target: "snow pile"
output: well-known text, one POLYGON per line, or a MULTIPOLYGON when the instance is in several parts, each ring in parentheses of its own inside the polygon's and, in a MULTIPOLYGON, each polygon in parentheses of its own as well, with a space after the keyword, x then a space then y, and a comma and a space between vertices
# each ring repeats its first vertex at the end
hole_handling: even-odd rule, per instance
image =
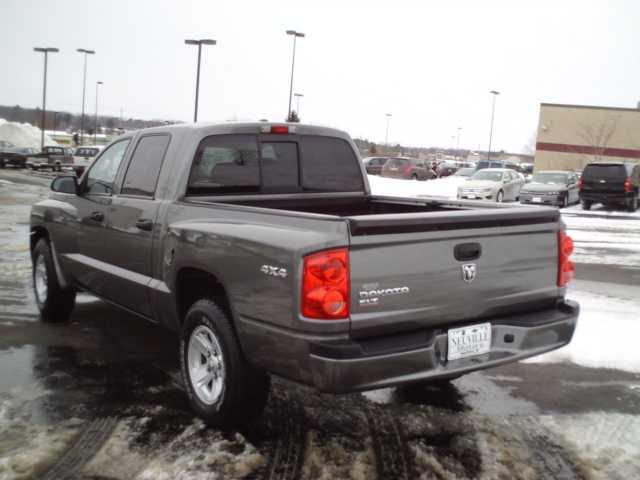
POLYGON ((369 175, 368 178, 373 195, 410 197, 427 196, 439 197, 451 199, 455 199, 457 194, 457 187, 467 180, 463 177, 452 176, 426 181, 421 181, 386 178, 374 175, 369 175))
MULTIPOLYGON (((39 128, 27 123, 10 122, 0 118, 0 140, 11 143, 17 147, 24 147, 39 148, 41 143, 41 130, 39 128)), ((45 134, 44 141, 44 145, 56 145, 58 144, 45 134)))

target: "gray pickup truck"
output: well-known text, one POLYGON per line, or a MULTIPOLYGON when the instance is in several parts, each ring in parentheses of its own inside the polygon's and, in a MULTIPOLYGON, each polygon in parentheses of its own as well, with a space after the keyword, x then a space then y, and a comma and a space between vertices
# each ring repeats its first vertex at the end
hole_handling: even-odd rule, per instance
POLYGON ((300 124, 231 123, 216 125, 174 125, 124 134, 102 151, 82 177, 60 176, 53 181, 51 198, 34 205, 31 214, 31 246, 35 296, 44 321, 59 322, 69 319, 77 291, 86 291, 139 316, 176 331, 180 337, 180 365, 187 394, 195 411, 210 425, 224 425, 246 420, 261 412, 268 397, 271 373, 327 392, 342 393, 454 378, 472 371, 522 359, 564 346, 572 339, 579 311, 578 304, 565 299, 565 285, 573 277, 572 240, 566 235, 557 209, 430 198, 389 198, 372 195, 357 149, 346 132, 300 124))

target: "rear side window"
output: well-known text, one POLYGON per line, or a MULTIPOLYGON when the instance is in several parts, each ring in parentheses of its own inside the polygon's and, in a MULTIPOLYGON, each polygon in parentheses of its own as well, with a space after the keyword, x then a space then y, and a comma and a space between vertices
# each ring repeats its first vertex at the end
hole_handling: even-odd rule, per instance
POLYGON ((159 174, 170 139, 169 135, 151 135, 142 137, 138 142, 127 170, 121 192, 124 195, 133 195, 150 197, 154 196, 159 174))
POLYGON ((623 181, 626 177, 626 168, 622 165, 588 165, 583 172, 583 178, 585 181, 598 180, 602 179, 605 180, 619 180, 623 181))

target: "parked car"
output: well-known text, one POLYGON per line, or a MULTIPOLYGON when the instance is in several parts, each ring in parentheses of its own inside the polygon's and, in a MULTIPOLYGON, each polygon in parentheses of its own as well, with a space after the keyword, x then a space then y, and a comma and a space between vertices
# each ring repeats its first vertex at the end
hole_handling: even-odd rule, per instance
POLYGON ((438 178, 446 177, 452 175, 456 172, 458 168, 455 164, 447 162, 441 162, 438 166, 436 171, 438 178))
POLYGON ((525 204, 530 204, 553 205, 561 207, 566 207, 572 204, 579 202, 578 177, 575 173, 567 171, 541 171, 533 175, 531 182, 522 187, 520 194, 520 203, 525 204))
POLYGON ((75 175, 59 175, 52 183, 51 197, 32 206, 29 236, 35 297, 43 321, 63 322, 71 316, 77 291, 87 291, 139 316, 178 332, 181 379, 192 408, 210 425, 229 425, 249 420, 263 409, 269 394, 269 372, 326 392, 343 393, 449 378, 533 356, 566 345, 572 338, 580 307, 564 298, 574 267, 569 258, 572 246, 557 209, 516 207, 441 199, 391 198, 373 196, 355 144, 345 132, 328 128, 259 122, 215 125, 172 125, 123 134, 105 148, 79 180, 75 175))
POLYGON ((11 166, 25 169, 27 158, 31 155, 37 154, 38 150, 33 148, 25 147, 5 147, 0 149, 0 168, 5 168, 5 166, 11 166))
POLYGON ((497 160, 492 160, 490 161, 486 160, 481 160, 476 163, 476 170, 479 170, 491 168, 504 168, 505 162, 497 160))
POLYGON ((454 173, 454 176, 461 177, 465 177, 470 178, 476 171, 477 170, 473 167, 468 167, 464 168, 461 168, 454 173))
POLYGON ((45 146, 43 150, 28 157, 26 162, 26 166, 34 170, 45 169, 51 169, 55 171, 61 171, 63 167, 71 167, 73 164, 73 153, 72 149, 59 146, 45 146))
POLYGON ((517 201, 519 197, 521 189, 525 182, 521 174, 510 169, 505 168, 483 169, 478 171, 466 182, 458 187, 457 199, 468 199, 491 200, 499 203, 505 201, 512 200, 517 201))
POLYGON ((384 165, 387 161, 389 157, 368 157, 363 160, 367 173, 373 175, 380 175, 384 165))
POLYGON ((105 146, 83 146, 76 148, 73 154, 73 168, 77 175, 79 176, 83 173, 85 169, 89 167, 99 152, 103 150, 105 146))
POLYGON ((381 172, 381 177, 421 180, 428 180, 436 177, 436 173, 432 169, 428 167, 426 161, 410 158, 402 157, 400 158, 390 158, 384 165, 381 172))
POLYGON ((596 162, 588 164, 584 169, 579 184, 579 196, 584 210, 589 210, 594 203, 601 203, 610 208, 617 206, 625 207, 629 212, 634 212, 638 209, 639 203, 640 177, 640 164, 619 162, 596 162))

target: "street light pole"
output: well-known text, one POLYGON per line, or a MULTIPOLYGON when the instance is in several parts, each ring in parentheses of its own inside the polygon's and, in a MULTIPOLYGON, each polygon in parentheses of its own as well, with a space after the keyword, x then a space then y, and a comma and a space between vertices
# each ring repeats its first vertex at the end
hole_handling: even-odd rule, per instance
POLYGON ((491 118, 490 133, 488 150, 487 155, 487 161, 491 160, 490 159, 491 152, 492 136, 494 120, 495 106, 496 96, 500 94, 498 91, 493 90, 489 92, 493 95, 492 106, 492 111, 491 118))
POLYGON ((197 122, 198 114, 199 92, 200 75, 201 63, 201 57, 202 45, 215 45, 217 44, 216 40, 209 39, 191 40, 187 39, 184 44, 191 45, 198 45, 197 73, 195 98, 194 119, 194 123, 197 122))
POLYGON ((304 97, 304 95, 299 93, 294 93, 294 95, 296 98, 297 99, 296 110, 298 117, 300 117, 300 98, 303 97, 304 97))
POLYGON ((302 38, 306 37, 304 33, 293 30, 287 30, 285 34, 293 36, 293 50, 292 61, 291 74, 290 85, 289 104, 288 109, 287 120, 288 122, 291 115, 291 108, 292 100, 294 71, 295 63, 296 41, 298 37, 302 38))
POLYGON ((42 107, 41 128, 41 151, 44 147, 44 136, 45 126, 46 104, 47 75, 48 63, 48 53, 54 53, 59 52, 58 48, 47 47, 45 48, 39 47, 35 47, 33 51, 44 53, 44 64, 43 87, 43 103, 42 107))
POLYGON ((79 48, 78 47, 77 52, 84 54, 84 66, 83 85, 82 108, 81 117, 80 140, 80 144, 83 144, 84 127, 85 107, 86 80, 87 70, 87 56, 95 54, 96 51, 79 48))
POLYGON ((460 154, 460 135, 462 127, 458 127, 457 130, 457 142, 456 155, 456 159, 460 159, 461 155, 460 154))
POLYGON ((385 142, 385 146, 389 147, 388 146, 388 139, 389 127, 390 119, 392 116, 392 114, 388 113, 386 113, 386 125, 385 142))
POLYGON ((95 112, 94 133, 94 144, 98 143, 97 142, 97 138, 98 118, 98 88, 100 85, 104 85, 102 81, 97 81, 96 84, 95 106, 95 112))

